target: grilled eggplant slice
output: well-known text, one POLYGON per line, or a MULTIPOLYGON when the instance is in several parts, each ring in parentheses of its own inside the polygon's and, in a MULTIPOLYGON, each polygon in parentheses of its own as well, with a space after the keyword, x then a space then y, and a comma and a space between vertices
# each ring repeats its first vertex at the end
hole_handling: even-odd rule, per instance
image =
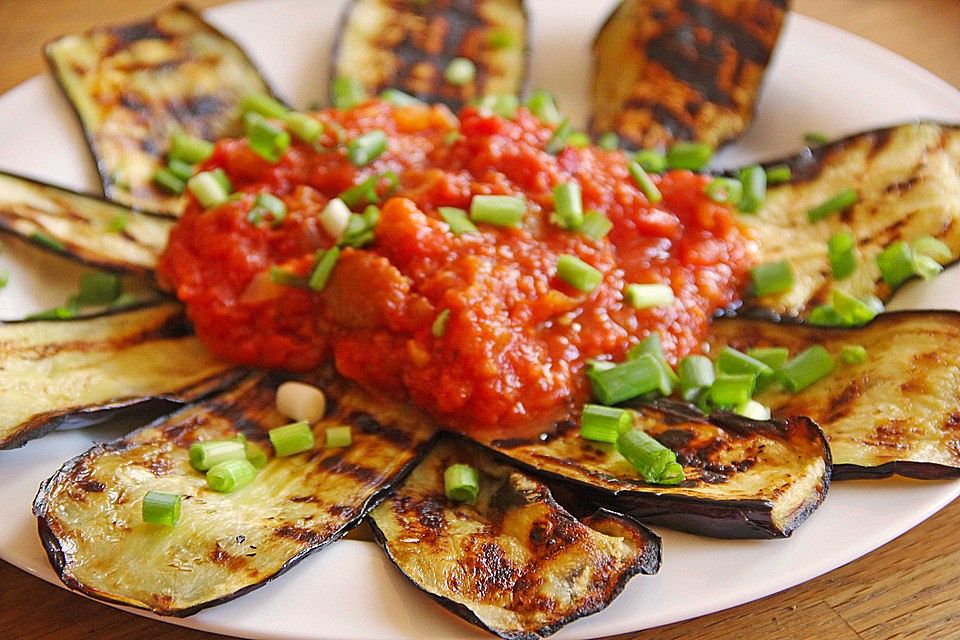
POLYGON ((546 478, 552 478, 586 502, 631 515, 644 522, 715 537, 732 538, 777 538, 789 536, 822 502, 829 487, 831 460, 826 440, 816 424, 804 417, 758 422, 725 413, 706 417, 689 405, 666 401, 634 406, 634 424, 677 453, 677 458, 684 468, 686 480, 675 486, 645 484, 631 465, 611 447, 580 438, 575 424, 565 423, 550 437, 527 440, 496 440, 485 443, 495 451, 546 478))
POLYGON ((804 315, 816 305, 829 302, 834 285, 857 297, 873 294, 885 301, 894 293, 882 279, 874 258, 887 246, 898 240, 910 241, 926 234, 946 242, 955 261, 960 255, 960 127, 926 122, 905 124, 854 135, 770 164, 786 163, 792 168, 791 182, 768 189, 765 205, 756 215, 742 216, 740 220, 751 228, 759 243, 760 263, 788 259, 793 266, 795 283, 789 292, 747 300, 747 305, 769 309, 782 314, 804 315), (855 236, 859 255, 857 272, 839 283, 833 279, 826 244, 832 234, 845 229, 855 236), (849 186, 859 193, 859 202, 852 207, 812 224, 806 212, 849 186))
POLYGON ((118 410, 147 403, 188 403, 234 383, 243 375, 240 369, 213 357, 187 327, 181 307, 171 302, 154 306, 74 320, 50 321, 29 321, 0 323, 0 449, 17 447, 58 427, 76 427, 103 421, 118 410))
POLYGON ((348 77, 357 80, 369 95, 375 95, 387 88, 395 88, 428 102, 442 102, 456 110, 470 100, 490 94, 518 95, 522 90, 527 60, 527 20, 522 0, 437 0, 429 2, 414 0, 353 0, 347 7, 333 65, 332 78, 348 77), (469 59, 476 67, 475 78, 462 84, 452 84, 444 79, 444 72, 449 62, 457 57, 469 59))
POLYGON ((504 638, 532 640, 553 633, 567 623, 605 608, 635 574, 655 574, 660 566, 660 540, 642 525, 608 512, 600 512, 580 522, 555 502, 546 486, 531 477, 495 461, 491 453, 467 441, 451 436, 442 438, 395 491, 371 513, 369 518, 375 537, 401 572, 424 592, 461 617, 504 638), (480 493, 473 503, 455 503, 445 496, 444 472, 449 465, 467 463, 479 472, 480 493))
POLYGON ((177 215, 182 211, 183 198, 162 191, 152 183, 152 177, 168 149, 168 139, 177 128, 209 140, 240 133, 238 102, 247 94, 271 91, 252 62, 237 44, 204 21, 195 11, 183 5, 176 5, 141 23, 95 29, 82 34, 67 35, 47 44, 45 51, 49 64, 77 114, 99 170, 106 197, 137 209, 177 215))
POLYGON ((190 444, 199 440, 232 438, 241 433, 250 441, 265 442, 268 430, 287 422, 274 409, 278 378, 259 373, 232 390, 186 408, 120 440, 96 447, 72 460, 42 485, 34 505, 43 542, 52 564, 65 584, 94 598, 149 610, 163 615, 184 616, 242 595, 276 577, 308 554, 333 541, 361 520, 413 463, 433 433, 430 421, 396 403, 382 401, 323 372, 308 381, 323 387, 334 408, 314 427, 320 442, 327 425, 352 424, 353 442, 349 447, 270 459, 251 484, 233 493, 219 493, 207 488, 204 476, 191 467, 188 454, 190 444), (141 499, 149 489, 180 494, 183 501, 180 523, 172 529, 142 522, 141 499))
POLYGON ((608 18, 594 41, 591 130, 596 136, 608 131, 616 132, 627 147, 664 147, 678 140, 696 140, 717 147, 740 136, 750 124, 767 65, 778 38, 788 4, 787 0, 624 0, 608 18))
POLYGON ((0 230, 9 232, 85 264, 127 274, 152 278, 157 257, 166 245, 172 221, 164 217, 140 213, 100 198, 79 193, 16 175, 0 172, 0 230))
POLYGON ((834 479, 885 477, 894 474, 924 479, 960 477, 960 313, 945 311, 906 311, 882 314, 863 328, 822 328, 780 323, 764 319, 736 318, 716 320, 709 337, 712 351, 726 344, 742 350, 758 346, 786 346, 793 354, 813 345, 821 345, 835 354, 846 344, 864 345, 869 356, 864 364, 839 364, 830 376, 793 395, 775 384, 755 397, 770 406, 776 416, 806 415, 816 421, 826 434, 832 452, 834 479))

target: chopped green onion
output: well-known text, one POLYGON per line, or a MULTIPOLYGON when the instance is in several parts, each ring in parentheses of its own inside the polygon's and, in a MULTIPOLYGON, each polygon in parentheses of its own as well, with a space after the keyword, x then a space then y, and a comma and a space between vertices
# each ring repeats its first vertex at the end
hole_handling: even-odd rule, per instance
POLYGON ((111 304, 119 297, 122 291, 122 285, 120 277, 114 273, 94 272, 82 274, 78 294, 71 299, 78 306, 98 306, 111 304))
POLYGON ((204 161, 212 155, 214 150, 214 144, 208 141, 190 135, 182 131, 178 130, 173 133, 170 144, 170 150, 168 154, 169 159, 177 159, 189 164, 196 164, 204 161))
POLYGON ((446 329, 450 314, 450 309, 443 309, 435 319, 431 327, 431 334, 436 338, 440 338, 445 335, 446 329))
POLYGON ((152 179, 153 183, 165 191, 171 194, 178 195, 182 194, 186 186, 186 182, 177 176, 168 168, 158 168, 153 174, 152 179))
POLYGON ((790 181, 792 177, 792 172, 790 166, 785 164, 770 166, 765 170, 767 183, 769 185, 781 184, 790 181))
POLYGON ((377 204, 381 201, 377 191, 378 180, 385 179, 391 181, 391 189, 396 187, 397 181, 397 176, 392 172, 388 172, 384 174, 371 176, 359 183, 339 194, 338 197, 349 209, 357 209, 362 203, 373 204, 377 204))
POLYGON ((593 291, 602 281, 603 275, 600 271, 575 256, 568 254, 562 254, 558 257, 557 266, 557 277, 576 289, 585 292, 593 291))
POLYGON ((931 258, 941 265, 945 265, 954 259, 952 252, 948 245, 942 241, 929 235, 925 235, 914 240, 911 245, 914 255, 927 256, 931 258))
POLYGON ((0 269, 0 290, 4 289, 8 285, 10 276, 9 272, 5 269, 0 269))
POLYGON ((290 133, 275 125, 257 112, 250 111, 244 115, 245 136, 252 151, 269 162, 274 163, 278 161, 282 153, 290 146, 290 133))
POLYGON ((545 147, 545 152, 551 155, 557 155, 567 144, 569 138, 573 131, 568 119, 564 119, 559 125, 548 141, 545 147))
POLYGON ((633 360, 645 355, 652 356, 661 369, 665 381, 660 385, 664 395, 670 395, 674 386, 679 383, 679 378, 667 361, 659 333, 652 332, 638 343, 631 347, 627 355, 628 360, 633 360))
POLYGON ((596 240, 601 240, 613 229, 613 223, 602 212, 592 209, 585 212, 583 221, 577 229, 579 233, 586 235, 596 240))
POLYGON ((168 162, 167 168, 176 177, 185 182, 193 175, 195 169, 195 165, 187 163, 177 158, 171 158, 168 162))
POLYGON ((833 234, 828 241, 828 255, 834 279, 841 280, 850 276, 856 269, 856 243, 854 235, 847 231, 840 231, 833 234))
POLYGON ((351 427, 347 425, 327 427, 325 431, 326 443, 325 448, 342 448, 350 446, 352 442, 352 436, 351 427))
POLYGON ((895 288, 916 274, 914 257, 911 247, 905 242, 901 240, 893 243, 886 247, 875 259, 883 279, 891 288, 895 288))
POLYGON ((653 173, 661 173, 665 171, 667 167, 667 160, 664 153, 655 149, 643 149, 634 153, 634 160, 646 171, 653 173))
POLYGON ((278 457, 286 457, 312 450, 315 446, 313 433, 308 422, 302 421, 271 429, 268 433, 271 442, 278 457))
POLYGON ((470 206, 470 217, 473 222, 485 223, 505 227, 517 227, 521 223, 527 207, 526 200, 519 196, 495 195, 477 195, 472 198, 470 206))
POLYGON ((417 98, 397 89, 391 87, 383 90, 380 95, 381 99, 396 107, 401 107, 425 105, 425 103, 417 98))
POLYGON ((585 404, 582 411, 580 437, 587 440, 609 443, 615 443, 620 435, 631 429, 632 422, 630 413, 626 410, 592 404, 585 404))
POLYGON ((616 367, 615 363, 608 361, 604 361, 591 359, 585 362, 585 373, 588 375, 600 371, 605 371, 616 367))
POLYGON ((319 218, 320 223, 323 228, 335 241, 339 242, 346 232, 352 212, 345 202, 339 198, 335 198, 327 202, 327 203, 321 211, 319 218))
POLYGON ((340 109, 350 109, 365 101, 368 97, 365 90, 358 80, 354 78, 346 76, 337 76, 332 83, 331 93, 332 101, 335 108, 340 109))
POLYGON ((269 272, 270 280, 275 284, 292 287, 301 288, 307 287, 305 279, 298 275, 290 272, 276 265, 272 265, 269 272))
POLYGON ((678 363, 679 389, 684 400, 692 401, 701 390, 708 388, 712 385, 715 379, 715 372, 713 364, 709 358, 703 355, 696 354, 686 356, 678 363))
POLYGON ((735 207, 741 200, 743 193, 743 186, 739 181, 728 178, 717 177, 710 180, 705 186, 704 191, 708 198, 712 201, 721 204, 728 204, 735 207))
POLYGON ((514 35, 507 29, 494 29, 488 34, 487 43, 488 46, 493 49, 503 49, 511 47, 514 42, 514 35))
POLYGON ((925 280, 929 280, 936 276, 943 270, 943 266, 931 257, 924 255, 914 255, 914 270, 916 274, 925 280))
POLYGON ((77 314, 77 309, 70 307, 58 307, 27 315, 24 319, 31 320, 65 320, 75 318, 77 314))
POLYGON ((824 133, 815 131, 805 132, 803 136, 803 141, 809 145, 821 145, 830 142, 831 138, 830 136, 824 133))
POLYGON ((118 213, 107 223, 106 228, 107 231, 113 233, 121 233, 127 230, 129 220, 123 213, 118 213))
POLYGON ((756 213, 763 205, 766 197, 767 177, 766 172, 758 165, 751 165, 740 170, 739 174, 739 178, 742 188, 742 196, 738 206, 739 210, 745 213, 756 213))
POLYGON ((859 196, 857 192, 852 188, 846 187, 825 201, 807 211, 808 218, 810 222, 816 222, 834 214, 849 208, 858 202, 859 196))
POLYGON ((188 189, 205 209, 213 208, 222 204, 228 200, 229 196, 229 190, 224 188, 221 180, 211 171, 204 171, 193 176, 187 183, 188 189))
POLYGON ((808 323, 814 326, 838 327, 844 325, 844 321, 834 309, 832 305, 828 304, 821 304, 812 309, 807 319, 808 323))
POLYGON ((494 113, 504 118, 513 118, 520 103, 518 98, 512 94, 500 93, 502 94, 488 94, 476 102, 478 107, 491 110, 494 113))
POLYGON ((254 206, 248 214, 247 220, 254 224, 260 223, 267 214, 272 218, 272 226, 277 227, 283 222, 287 212, 287 207, 283 200, 271 194, 263 192, 257 195, 254 201, 254 206))
POLYGON ((558 184, 553 190, 554 206, 554 215, 551 219, 559 226, 566 229, 573 229, 579 227, 583 222, 584 216, 580 183, 572 182, 558 184))
POLYGON ((448 147, 454 144, 465 137, 458 131, 454 130, 449 132, 443 137, 442 142, 443 145, 448 147))
POLYGON ((268 453, 264 447, 257 443, 244 440, 244 446, 245 458, 257 469, 261 469, 266 466, 268 459, 268 453))
POLYGON ((164 525, 171 527, 176 526, 180 518, 181 504, 181 496, 178 494, 154 491, 148 491, 144 496, 142 503, 142 518, 145 523, 164 525))
POLYGON ((245 444, 236 440, 210 440, 206 441, 194 442, 189 449, 189 459, 192 466, 199 471, 206 471, 220 463, 232 460, 246 459, 245 444))
POLYGON ((831 305, 844 326, 859 326, 868 323, 878 315, 879 311, 873 306, 862 300, 856 298, 838 289, 833 289, 831 296, 831 305))
POLYGON ((385 132, 379 129, 370 131, 349 142, 347 146, 348 157, 351 163, 357 167, 362 167, 369 164, 387 150, 387 137, 385 132))
POLYGON ((586 133, 580 132, 572 132, 568 138, 567 143, 571 146, 577 148, 584 148, 590 145, 590 138, 586 133))
POLYGON ((471 60, 461 57, 454 57, 447 65, 443 72, 443 76, 447 83, 456 86, 463 86, 472 83, 476 76, 476 66, 471 60))
POLYGON ((760 265, 751 269, 750 274, 752 290, 754 295, 760 297, 788 291, 794 286, 794 277, 792 267, 788 261, 784 260, 776 262, 760 265))
POLYGON ((282 119, 286 117, 289 111, 287 107, 271 96, 264 93, 254 93, 246 96, 242 99, 239 106, 242 113, 253 112, 257 113, 268 118, 282 119))
POLYGON ((439 207, 438 212, 445 222, 449 225, 451 233, 455 235, 480 233, 478 229, 469 219, 466 211, 456 207, 439 207))
POLYGON ((627 160, 627 166, 628 170, 637 187, 643 192, 650 204, 658 204, 662 199, 662 195, 654 182, 640 164, 633 160, 627 160))
POLYGON ((747 350, 747 355, 754 359, 763 363, 775 370, 783 366, 789 358, 789 349, 785 347, 758 347, 747 350))
POLYGON ((209 469, 206 475, 207 484, 211 489, 223 493, 230 493, 249 485, 257 475, 257 471, 253 464, 245 458, 222 462, 209 469))
POLYGON ((677 461, 675 453, 641 430, 635 429, 622 434, 617 440, 616 445, 619 452, 643 477, 647 483, 668 485, 677 484, 685 479, 683 468, 677 461))
POLYGON ((445 492, 448 499, 457 502, 472 503, 479 496, 479 475, 476 469, 466 464, 455 464, 448 467, 444 472, 445 492))
POLYGON ((375 241, 375 237, 374 230, 379 222, 380 216, 380 209, 375 205, 368 205, 361 214, 352 214, 349 218, 347 226, 339 243, 342 246, 351 246, 357 248, 363 247, 375 241))
POLYGON ((733 411, 737 414, 752 420, 762 421, 769 420, 771 416, 770 408, 752 399, 746 402, 736 406, 733 411))
POLYGON ((668 167, 676 169, 687 169, 693 171, 698 171, 707 165, 711 159, 713 154, 713 150, 711 146, 705 143, 689 142, 677 142, 668 149, 666 156, 666 162, 668 167))
POLYGON ((563 117, 557 106, 552 94, 543 90, 538 90, 533 92, 527 100, 525 106, 544 123, 555 126, 561 123, 563 117))
POLYGON ((732 374, 749 374, 757 376, 758 378, 772 376, 775 370, 765 363, 729 346, 725 346, 721 351, 717 359, 717 368, 721 373, 732 374))
POLYGON ((323 125, 320 121, 306 113, 292 112, 286 116, 285 122, 291 133, 297 138, 311 145, 316 144, 324 130, 323 125))
POLYGON ((615 366, 609 369, 594 370, 588 374, 593 394, 604 405, 613 405, 650 392, 658 391, 663 395, 669 395, 672 390, 669 380, 655 358, 648 353, 637 358, 615 366))
POLYGON ((838 355, 839 360, 846 364, 860 364, 865 362, 867 358, 867 349, 861 345, 844 345, 841 349, 838 355))
POLYGON ((602 149, 609 151, 613 151, 618 149, 620 144, 620 139, 618 135, 612 131, 608 131, 601 135, 596 144, 602 149))
POLYGON ((776 377, 784 387, 792 393, 796 393, 808 387, 812 384, 828 376, 834 369, 835 363, 832 357, 825 348, 819 345, 815 345, 805 350, 789 361, 776 372, 776 377))
POLYGON ((231 181, 223 169, 218 167, 209 172, 212 176, 222 188, 226 192, 229 194, 233 188, 231 181))
POLYGON ((642 309, 671 306, 675 300, 675 296, 671 286, 664 284, 629 284, 625 287, 624 294, 624 299, 627 304, 635 309, 642 309))
POLYGON ((332 247, 319 255, 315 266, 308 280, 308 285, 312 290, 320 292, 324 289, 330 278, 336 264, 340 256, 341 251, 339 247, 332 247))
POLYGON ((749 401, 755 389, 757 376, 751 373, 734 374, 726 373, 719 373, 709 391, 709 400, 719 406, 734 407, 749 401))

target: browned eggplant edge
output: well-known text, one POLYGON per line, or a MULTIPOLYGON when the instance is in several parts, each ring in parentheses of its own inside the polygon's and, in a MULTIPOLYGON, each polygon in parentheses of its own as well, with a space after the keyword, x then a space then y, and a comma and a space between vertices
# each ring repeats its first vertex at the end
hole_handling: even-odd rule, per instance
MULTIPOLYGON (((893 461, 873 467, 849 464, 834 464, 832 468, 832 480, 882 479, 897 475, 922 480, 936 480, 960 477, 960 468, 931 462, 901 461, 893 461)), ((780 326, 800 326, 817 328, 802 318, 790 315, 784 315, 769 309, 752 307, 741 309, 727 309, 715 315, 715 319, 728 320, 739 318, 761 321, 780 326)), ((856 331, 872 325, 885 323, 894 318, 934 314, 941 314, 954 316, 960 324, 960 312, 947 309, 909 309, 881 313, 868 324, 857 327, 827 327, 833 331, 856 331)))
MULTIPOLYGON (((106 198, 106 185, 110 179, 110 175, 97 153, 93 133, 86 125, 80 112, 68 94, 53 57, 49 51, 49 45, 70 34, 63 34, 45 43, 42 50, 49 69, 62 93, 82 131, 87 149, 96 167, 101 184, 101 191, 98 196, 94 196, 109 203, 121 206, 127 206, 106 198)), ((243 57, 257 73, 263 81, 270 95, 283 104, 290 106, 275 91, 266 77, 244 47, 231 37, 227 35, 206 20, 201 13, 186 3, 178 2, 161 11, 167 11, 177 9, 183 10, 194 15, 210 29, 215 34, 233 43, 237 48, 243 57)), ((178 219, 174 215, 162 212, 137 209, 138 212, 169 219, 178 219)), ((154 14, 137 22, 153 19, 158 14, 154 14)), ((85 34, 101 27, 94 27, 83 32, 85 34)))
MULTIPOLYGON (((601 508, 629 516, 643 523, 715 538, 740 539, 775 539, 786 538, 819 507, 828 493, 831 479, 832 457, 825 435, 815 422, 805 417, 795 419, 820 443, 825 463, 822 488, 815 499, 793 514, 784 527, 778 528, 772 521, 772 503, 765 500, 711 500, 656 492, 656 485, 651 485, 651 493, 630 490, 608 491, 586 482, 541 469, 511 457, 502 451, 491 449, 502 461, 523 468, 543 480, 554 493, 564 497, 557 501, 577 515, 584 513, 586 508, 601 508)), ((729 430, 745 433, 764 431, 779 437, 784 435, 790 424, 784 420, 753 421, 728 412, 717 412, 707 417, 691 404, 662 398, 656 401, 625 403, 629 407, 654 407, 668 419, 707 422, 729 430)))
MULTIPOLYGON (((53 476, 42 482, 33 503, 33 512, 38 522, 38 532, 50 563, 60 579, 66 586, 93 599, 116 606, 116 601, 88 588, 65 573, 67 564, 66 557, 57 537, 50 528, 46 518, 47 498, 52 486, 62 478, 69 475, 75 467, 94 455, 123 451, 131 437, 164 421, 174 418, 180 411, 161 417, 120 439, 107 443, 100 443, 66 462, 53 476)), ((369 497, 354 517, 327 539, 307 547, 284 563, 276 572, 257 583, 249 585, 232 593, 192 607, 163 613, 169 616, 179 618, 189 617, 204 609, 231 601, 263 586, 285 573, 309 555, 338 540, 363 521, 364 517, 390 494, 396 485, 404 481, 430 448, 435 436, 419 446, 419 450, 403 470, 399 472, 393 482, 385 485, 369 497)), ((245 431, 243 421, 236 425, 241 431, 245 431)))
MULTIPOLYGON (((348 22, 357 0, 350 0, 344 6, 338 19, 338 32, 339 36, 335 38, 331 54, 328 75, 328 89, 327 94, 329 103, 333 105, 333 84, 337 74, 337 61, 339 60, 344 37, 347 32, 348 22)), ((530 39, 530 15, 527 9, 526 0, 517 0, 524 15, 524 35, 523 68, 519 79, 520 93, 518 97, 522 99, 526 93, 526 88, 530 73, 530 58, 531 54, 530 39)), ((444 103, 456 113, 460 109, 455 109, 453 105, 444 103)), ((372 98, 377 96, 367 96, 372 98)))

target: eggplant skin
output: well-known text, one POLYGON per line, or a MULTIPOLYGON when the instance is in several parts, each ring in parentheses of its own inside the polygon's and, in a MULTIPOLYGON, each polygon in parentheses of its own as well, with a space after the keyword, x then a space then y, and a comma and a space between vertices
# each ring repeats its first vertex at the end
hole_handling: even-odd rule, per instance
POLYGON ((134 208, 177 216, 182 211, 184 198, 164 192, 152 183, 153 174, 162 164, 171 134, 178 129, 209 140, 241 133, 238 102, 250 93, 271 93, 269 87, 247 54, 233 41, 206 22, 187 5, 175 5, 142 22, 94 29, 85 33, 63 36, 47 44, 44 51, 51 69, 78 116, 101 177, 106 197, 134 208))
POLYGON ((953 261, 960 257, 960 126, 927 122, 914 122, 855 134, 785 159, 769 161, 764 166, 786 164, 791 167, 792 181, 768 188, 764 205, 758 213, 738 218, 756 238, 759 246, 758 263, 789 260, 794 272, 794 286, 785 293, 745 300, 745 307, 765 309, 784 315, 807 316, 812 307, 829 302, 834 287, 857 297, 875 295, 886 302, 894 292, 882 279, 874 258, 886 247, 898 240, 911 241, 926 234, 942 240, 950 249, 953 261), (856 238, 858 267, 852 276, 838 282, 833 278, 827 251, 828 239, 838 231, 849 231, 856 238), (846 188, 854 188, 860 201, 852 207, 811 224, 806 212, 846 188))
POLYGON ((76 427, 96 423, 134 409, 150 412, 160 407, 188 403, 231 385, 245 375, 245 370, 215 358, 189 330, 181 305, 170 302, 71 320, 53 321, 25 321, 0 323, 0 450, 18 447, 59 427, 76 427))
POLYGON ((158 256, 165 246, 173 223, 169 218, 141 213, 99 197, 76 192, 21 176, 0 171, 0 231, 7 231, 50 251, 49 243, 37 242, 38 236, 56 240, 63 248, 58 253, 86 265, 151 279, 158 256))
POLYGON ((346 7, 334 56, 331 79, 345 76, 357 80, 370 97, 388 88, 395 88, 430 103, 442 102, 456 111, 469 101, 490 94, 519 95, 523 88, 528 57, 527 46, 527 18, 522 0, 433 0, 429 2, 414 0, 352 0, 346 7), (470 59, 477 69, 474 80, 459 87, 444 81, 444 71, 451 60, 458 57, 470 59))
POLYGON ((665 147, 679 140, 701 141, 715 148, 742 135, 751 122, 765 72, 781 29, 788 4, 787 0, 623 0, 600 29, 594 43, 594 72, 591 89, 592 109, 590 129, 595 136, 611 130, 618 134, 626 148, 665 147))
POLYGON ((707 417, 690 405, 669 400, 632 404, 635 429, 639 427, 676 453, 687 478, 677 486, 647 484, 614 448, 580 438, 576 423, 565 423, 551 436, 529 440, 495 440, 483 443, 508 461, 534 472, 585 504, 604 507, 649 523, 716 538, 787 538, 821 503, 829 490, 832 461, 826 439, 816 424, 805 416, 783 420, 755 421, 720 412, 707 417))
POLYGON ((187 451, 194 441, 235 437, 239 434, 271 451, 266 431, 290 422, 275 412, 275 393, 281 377, 258 373, 228 391, 181 410, 119 440, 97 446, 70 461, 42 485, 33 505, 41 538, 54 569, 67 586, 96 599, 180 617, 238 597, 272 580, 309 554, 342 536, 381 500, 419 457, 435 431, 432 424, 414 411, 367 394, 326 372, 302 379, 323 387, 332 409, 313 429, 318 443, 322 443, 326 426, 350 424, 354 442, 344 449, 323 449, 284 458, 272 457, 250 485, 227 495, 207 488, 204 475, 191 468, 187 451), (182 495, 181 521, 173 528, 143 523, 141 515, 142 496, 151 489, 182 495))
POLYGON ((835 355, 845 345, 861 345, 867 349, 867 360, 861 364, 839 364, 830 376, 793 395, 775 384, 756 395, 757 400, 770 406, 775 416, 807 415, 818 423, 825 433, 833 455, 833 479, 880 478, 895 474, 919 479, 960 478, 960 313, 949 311, 902 311, 882 314, 862 328, 824 328, 780 322, 763 317, 720 318, 712 326, 709 341, 711 353, 727 345, 743 350, 759 346, 786 346, 793 355, 813 345, 821 345, 835 355))
POLYGON ((660 539, 640 524, 611 512, 599 511, 580 522, 555 502, 547 487, 535 479, 496 461, 492 453, 456 436, 444 434, 409 476, 368 518, 377 541, 404 576, 446 608, 470 622, 510 640, 531 640, 548 635, 574 620, 605 608, 635 574, 656 574, 660 565, 660 539), (480 473, 480 494, 473 504, 452 502, 445 495, 444 471, 450 464, 468 464, 480 473))

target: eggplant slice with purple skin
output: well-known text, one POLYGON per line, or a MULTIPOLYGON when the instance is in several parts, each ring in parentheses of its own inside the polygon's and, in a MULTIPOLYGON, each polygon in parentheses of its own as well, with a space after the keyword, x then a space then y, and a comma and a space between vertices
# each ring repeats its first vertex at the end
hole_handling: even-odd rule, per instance
POLYGON ((317 442, 323 442, 326 427, 347 424, 353 428, 350 447, 325 449, 269 460, 250 485, 228 494, 208 489, 204 475, 191 467, 188 451, 192 442, 243 436, 272 452, 266 432, 287 422, 274 408, 279 377, 257 373, 233 389, 183 409, 117 441, 95 447, 65 464, 54 476, 42 484, 34 504, 40 535, 54 569, 67 586, 97 599, 181 617, 245 594, 284 572, 306 556, 340 537, 376 505, 419 457, 435 430, 429 420, 401 404, 380 400, 326 372, 302 379, 323 388, 333 408, 313 427, 317 442), (142 496, 150 490, 179 494, 182 500, 181 517, 175 528, 144 523, 141 514, 142 496))
POLYGON ((594 71, 591 92, 592 103, 591 132, 596 136, 612 130, 627 148, 666 147, 676 141, 699 141, 716 148, 740 136, 750 125, 766 69, 779 35, 788 4, 787 0, 626 0, 620 3, 603 25, 594 42, 594 71))
POLYGON ((428 2, 413 0, 353 0, 347 5, 335 51, 331 79, 348 78, 359 83, 368 96, 378 95, 386 88, 396 89, 427 102, 443 102, 456 111, 471 100, 492 94, 519 95, 523 88, 527 62, 527 18, 522 0, 435 0, 428 2), (446 80, 444 72, 454 58, 465 58, 473 64, 476 74, 462 82, 452 83, 446 80))
POLYGON ((886 302, 894 292, 882 279, 875 258, 884 248, 899 240, 910 242, 922 236, 932 236, 946 243, 954 261, 960 257, 960 126, 922 121, 852 135, 782 160, 768 162, 766 166, 786 164, 791 168, 791 182, 768 188, 764 205, 758 213, 738 217, 753 233, 759 245, 758 261, 764 263, 788 260, 794 271, 794 285, 788 292, 745 300, 745 306, 771 310, 780 314, 805 316, 818 304, 829 303, 835 286, 856 297, 874 295, 886 302), (837 282, 833 277, 827 250, 829 238, 838 231, 848 231, 855 236, 858 268, 850 277, 837 282), (856 189, 859 200, 855 205, 815 222, 810 222, 807 211, 847 188, 856 189))
POLYGON ((882 314, 862 328, 825 328, 778 322, 762 318, 738 318, 718 319, 711 328, 710 343, 712 353, 728 345, 741 350, 762 346, 786 346, 793 355, 813 345, 821 345, 835 356, 845 344, 866 347, 867 360, 859 365, 838 363, 833 373, 798 393, 791 394, 775 383, 754 397, 770 407, 775 416, 806 415, 816 421, 824 431, 833 454, 833 479, 880 478, 896 474, 922 479, 960 477, 960 313, 948 311, 907 311, 882 314))
POLYGON ((585 503, 608 508, 649 523, 713 537, 732 538, 780 538, 789 536, 822 502, 830 485, 831 458, 825 437, 815 423, 804 417, 792 417, 785 420, 755 421, 724 413, 705 417, 692 406, 667 400, 637 404, 632 407, 634 424, 675 452, 687 478, 677 486, 646 484, 632 466, 611 446, 582 439, 574 423, 563 424, 555 434, 544 438, 487 441, 483 443, 506 459, 560 484, 563 490, 585 503))
POLYGON ((137 209, 177 216, 183 210, 183 197, 163 191, 152 182, 155 171, 162 166, 172 133, 178 129, 208 141, 241 133, 239 103, 248 94, 272 92, 251 59, 235 42, 204 21, 198 13, 184 5, 175 5, 142 22, 94 29, 85 33, 64 36, 47 44, 45 51, 50 67, 79 118, 99 172, 106 197, 137 209))
POLYGON ((0 450, 17 447, 58 427, 78 427, 98 423, 126 410, 151 411, 161 405, 182 405, 234 384, 245 374, 242 369, 214 357, 191 332, 179 303, 164 304, 72 320, 0 322, 0 450))
POLYGON ((152 279, 157 258, 166 245, 173 222, 169 218, 141 213, 98 197, 76 192, 0 171, 0 230, 14 234, 45 248, 82 263, 116 272, 152 279))
POLYGON ((568 623, 601 610, 610 604, 634 575, 656 573, 660 565, 660 539, 637 522, 602 510, 580 521, 556 503, 547 487, 532 477, 497 461, 492 453, 464 439, 444 435, 411 473, 368 517, 376 539, 403 575, 445 608, 505 639, 532 640, 555 632, 568 623), (454 502, 445 496, 445 470, 452 464, 468 464, 479 473, 479 494, 472 503, 454 502))

